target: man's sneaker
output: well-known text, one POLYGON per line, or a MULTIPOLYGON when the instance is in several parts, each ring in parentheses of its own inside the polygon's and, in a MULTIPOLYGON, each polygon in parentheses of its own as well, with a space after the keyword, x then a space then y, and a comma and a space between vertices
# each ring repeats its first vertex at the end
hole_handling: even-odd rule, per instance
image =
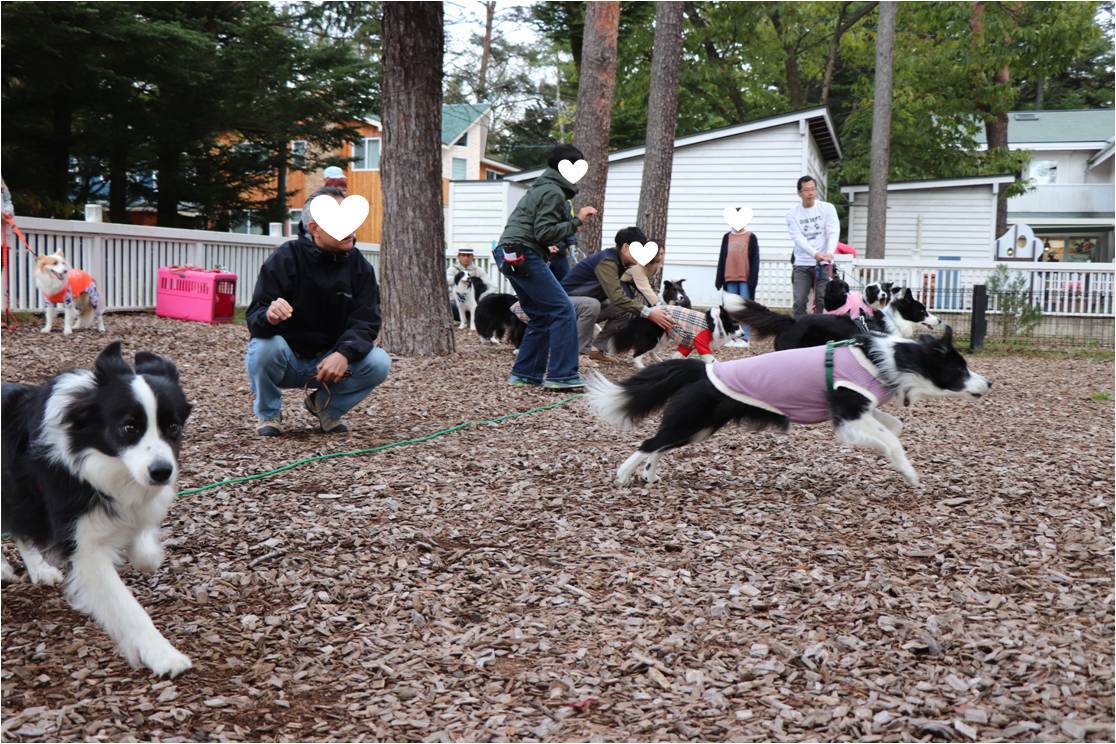
POLYGON ((311 413, 314 417, 318 419, 321 431, 327 433, 345 433, 349 431, 348 427, 340 419, 325 415, 322 405, 318 400, 317 395, 318 391, 316 390, 309 393, 304 400, 304 405, 307 411, 311 413))
POLYGON ((525 387, 532 386, 537 387, 541 385, 540 382, 513 374, 511 374, 508 379, 508 384, 517 387, 525 387))
POLYGON ((268 437, 276 437, 282 434, 281 416, 273 419, 268 419, 256 418, 256 431, 259 436, 268 437))
POLYGON ((560 380, 546 380, 543 384, 544 389, 553 391, 570 392, 574 392, 581 391, 584 387, 584 381, 579 377, 574 377, 560 380))

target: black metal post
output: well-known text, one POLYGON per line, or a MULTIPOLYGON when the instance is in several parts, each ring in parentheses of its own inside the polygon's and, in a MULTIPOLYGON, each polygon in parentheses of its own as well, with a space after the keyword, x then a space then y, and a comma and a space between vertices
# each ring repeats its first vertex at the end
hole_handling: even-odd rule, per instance
POLYGON ((974 285, 973 290, 973 296, 970 341, 970 351, 977 352, 983 350, 985 338, 987 334, 987 318, 988 298, 986 285, 974 285))

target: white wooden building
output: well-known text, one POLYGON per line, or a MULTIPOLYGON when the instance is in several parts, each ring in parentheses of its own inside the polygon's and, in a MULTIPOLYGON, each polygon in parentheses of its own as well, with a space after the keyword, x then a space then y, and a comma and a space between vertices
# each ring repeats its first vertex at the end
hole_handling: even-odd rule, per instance
MULTIPOLYGON (((725 207, 751 207, 755 213, 750 227, 759 239, 761 258, 758 300, 780 307, 790 306, 789 258, 793 248, 785 226, 785 213, 797 203, 796 182, 805 173, 815 177, 823 199, 826 192, 828 163, 841 157, 836 131, 827 109, 821 107, 676 138, 668 220, 666 278, 686 278, 686 288, 696 304, 707 305, 719 296, 713 286, 721 239, 728 228, 722 216, 725 207)), ((451 251, 456 247, 491 248, 522 191, 542 170, 509 175, 505 181, 484 183, 452 182, 447 234, 451 251)), ((641 147, 611 153, 603 211, 603 237, 608 246, 618 229, 635 224, 645 149, 641 147)))
MULTIPOLYGON (((942 260, 949 261, 971 259, 985 261, 993 259, 994 253, 997 193, 1014 179, 1011 175, 1003 176, 889 183, 887 196, 886 255, 887 259, 942 260)), ((868 185, 842 187, 849 204, 848 218, 848 243, 862 250, 867 244, 868 185)))

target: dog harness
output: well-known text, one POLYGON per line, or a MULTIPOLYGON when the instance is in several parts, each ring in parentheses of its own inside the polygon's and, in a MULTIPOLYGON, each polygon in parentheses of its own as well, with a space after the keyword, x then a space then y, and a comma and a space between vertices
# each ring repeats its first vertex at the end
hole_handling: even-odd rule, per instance
POLYGON ((68 272, 66 284, 63 289, 52 295, 46 296, 46 300, 53 304, 59 304, 72 305, 74 297, 79 296, 84 292, 88 293, 91 307, 95 309, 99 306, 99 295, 92 277, 88 272, 78 269, 72 269, 68 272))
POLYGON ((845 303, 839 308, 832 310, 826 310, 824 314, 835 315, 845 315, 854 319, 861 315, 872 317, 874 313, 874 309, 865 301, 862 294, 858 292, 849 292, 845 303))
POLYGON ((707 317, 706 313, 675 305, 658 305, 658 309, 663 310, 671 318, 673 325, 667 335, 677 346, 677 351, 687 357, 691 351, 696 349, 701 356, 711 354, 712 330, 707 327, 707 317))
MULTIPOLYGON (((784 416, 793 423, 804 424, 820 423, 829 419, 831 415, 827 392, 829 374, 826 368, 827 345, 769 353, 726 362, 716 362, 706 366, 707 375, 714 386, 725 395, 746 404, 784 416)), ((879 378, 877 369, 860 349, 854 346, 839 346, 828 350, 832 357, 832 389, 846 388, 862 395, 878 406, 888 402, 893 392, 879 378)))

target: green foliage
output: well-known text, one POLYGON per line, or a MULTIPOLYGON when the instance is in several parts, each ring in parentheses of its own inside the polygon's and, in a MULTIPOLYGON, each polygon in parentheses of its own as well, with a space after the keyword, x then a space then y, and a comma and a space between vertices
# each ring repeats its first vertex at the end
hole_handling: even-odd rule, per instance
POLYGON ((378 3, 289 4, 200 2, 134 3, 9 3, 3 6, 3 169, 20 213, 68 217, 72 206, 93 197, 91 181, 99 175, 111 179, 119 220, 126 205, 142 197, 158 203, 161 225, 178 222, 178 204, 188 204, 201 213, 203 222, 219 224, 229 209, 268 205, 283 212, 281 195, 262 192, 287 154, 290 139, 303 139, 323 148, 333 148, 353 133, 342 126, 346 120, 369 113, 378 96, 378 61, 359 56, 373 47, 371 25, 378 29, 378 3), (247 147, 232 147, 235 140, 247 142, 247 147))
POLYGON ((1111 394, 1105 391, 1096 392, 1090 395, 1090 399, 1097 401, 1108 401, 1112 400, 1111 394))
POLYGON ((997 317, 1000 328, 1000 337, 1007 339, 1020 335, 1029 334, 1042 319, 1043 315, 1041 308, 1031 302, 1027 288, 1027 278, 1021 273, 1012 274, 1004 263, 998 263, 994 272, 988 277, 987 286, 988 292, 993 301, 993 308, 998 312, 997 317))

